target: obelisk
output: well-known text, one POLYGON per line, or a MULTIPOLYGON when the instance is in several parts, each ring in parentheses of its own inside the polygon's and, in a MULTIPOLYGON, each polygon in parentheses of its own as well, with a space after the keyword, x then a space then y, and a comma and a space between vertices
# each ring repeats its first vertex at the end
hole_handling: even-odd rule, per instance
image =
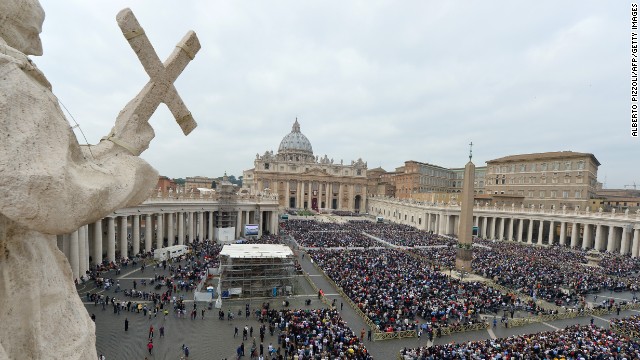
POLYGON ((456 259, 456 269, 460 271, 470 271, 473 253, 472 246, 473 241, 472 237, 473 225, 474 184, 475 170, 475 166, 472 162, 472 153, 470 147, 469 161, 465 166, 463 182, 463 187, 460 217, 458 232, 458 241, 456 259))

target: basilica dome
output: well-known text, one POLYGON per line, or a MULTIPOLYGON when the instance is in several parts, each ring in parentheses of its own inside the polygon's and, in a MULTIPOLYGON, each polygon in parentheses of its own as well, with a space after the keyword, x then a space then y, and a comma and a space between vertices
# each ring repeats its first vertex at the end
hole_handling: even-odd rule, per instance
POLYGON ((283 138, 280 144, 279 148, 278 153, 284 154, 289 153, 293 153, 303 155, 309 155, 313 156, 313 152, 312 147, 309 141, 305 135, 300 132, 300 126, 296 118, 294 125, 293 123, 292 131, 283 138))

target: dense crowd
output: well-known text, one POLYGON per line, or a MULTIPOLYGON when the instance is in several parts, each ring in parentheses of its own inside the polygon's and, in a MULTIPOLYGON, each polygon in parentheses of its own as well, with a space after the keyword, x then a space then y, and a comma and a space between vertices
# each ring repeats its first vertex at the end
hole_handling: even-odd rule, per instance
POLYGON ((401 352, 404 360, 411 360, 443 359, 447 360, 460 359, 580 359, 588 360, 593 359, 640 359, 640 346, 638 342, 622 336, 610 330, 592 325, 573 325, 561 330, 514 336, 506 338, 493 339, 455 344, 438 345, 411 349, 405 349, 401 352))
POLYGON ((479 314, 489 312, 496 313, 500 308, 519 301, 479 282, 462 282, 434 269, 425 261, 419 260, 401 251, 389 249, 336 251, 328 250, 313 250, 309 252, 310 256, 328 276, 334 280, 360 309, 367 316, 383 331, 389 332, 416 329, 420 317, 433 327, 454 326, 479 322, 479 314))
POLYGON ((620 329, 622 333, 627 334, 634 334, 635 337, 640 337, 640 315, 631 316, 622 318, 612 318, 610 321, 612 327, 620 329))
POLYGON ((268 354, 268 359, 287 358, 293 358, 297 353, 297 359, 306 360, 320 358, 366 360, 372 359, 363 344, 363 335, 359 337, 347 325, 337 310, 324 309, 300 310, 266 310, 266 320, 272 333, 274 328, 280 331, 277 343, 268 354))

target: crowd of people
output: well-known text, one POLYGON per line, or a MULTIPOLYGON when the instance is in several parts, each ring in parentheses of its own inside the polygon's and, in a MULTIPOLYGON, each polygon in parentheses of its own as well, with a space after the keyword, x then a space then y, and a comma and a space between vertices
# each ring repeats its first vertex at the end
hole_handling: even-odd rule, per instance
POLYGON ((401 354, 404 360, 420 360, 443 359, 447 360, 460 359, 583 359, 635 359, 640 358, 640 343, 609 330, 593 325, 573 325, 561 330, 514 336, 504 338, 440 345, 401 350, 401 354))
POLYGON ((380 330, 387 332, 409 330, 416 330, 422 318, 432 327, 453 326, 482 322, 478 314, 485 313, 496 314, 501 308, 520 301, 509 294, 504 294, 479 282, 462 282, 432 268, 426 261, 417 259, 404 252, 392 249, 379 249, 340 251, 321 249, 308 252, 312 259, 345 293, 380 330))
POLYGON ((629 317, 619 318, 614 318, 610 319, 610 323, 613 328, 619 329, 621 333, 626 334, 633 334, 631 335, 637 338, 640 338, 640 315, 634 315, 629 317))
MULTIPOLYGON (((252 359, 262 355, 264 359, 293 359, 308 360, 321 358, 326 359, 341 359, 368 360, 372 359, 364 345, 364 333, 357 334, 349 328, 336 309, 285 309, 277 310, 263 307, 260 319, 264 323, 260 328, 260 343, 258 347, 254 337, 249 354, 252 359), (276 344, 270 343, 265 350, 263 342, 268 325, 269 334, 276 337, 276 344)), ((249 340, 253 331, 252 327, 247 337, 247 327, 243 332, 243 340, 249 340)), ((244 341, 237 350, 239 356, 244 355, 244 341)))

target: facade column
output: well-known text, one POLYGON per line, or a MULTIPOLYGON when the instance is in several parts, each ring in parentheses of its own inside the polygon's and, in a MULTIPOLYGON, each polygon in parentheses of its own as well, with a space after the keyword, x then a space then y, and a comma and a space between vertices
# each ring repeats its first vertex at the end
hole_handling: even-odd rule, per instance
POLYGON ((63 244, 62 250, 64 254, 66 259, 70 262, 70 234, 65 234, 63 235, 62 236, 62 246, 63 244))
POLYGON ((608 226, 609 230, 606 248, 608 252, 613 253, 615 249, 616 245, 615 236, 615 226, 608 226))
POLYGON ((533 219, 529 219, 528 227, 527 242, 528 244, 532 244, 533 232, 534 221, 533 219))
POLYGON ((599 251, 601 250, 602 246, 603 239, 602 232, 602 226, 601 224, 597 224, 596 227, 595 244, 594 248, 599 251))
POLYGON ((107 248, 107 259, 110 263, 115 261, 115 223, 114 218, 110 217, 108 217, 107 232, 107 239, 108 243, 107 248))
POLYGON ((484 239, 487 239, 487 231, 488 219, 485 215, 483 218, 482 234, 482 238, 484 239))
POLYGON ((262 237, 263 229, 263 225, 264 211, 260 210, 257 212, 259 213, 258 230, 258 237, 260 238, 262 237))
MULTIPOLYGON (((349 195, 348 202, 348 210, 351 211, 355 211, 355 186, 354 184, 350 184, 349 186, 348 184, 348 197, 349 195)), ((447 229, 447 233, 451 230, 447 229)), ((364 200, 361 201, 364 203, 364 200)))
POLYGON ((577 222, 573 222, 572 224, 571 237, 571 242, 570 244, 571 248, 576 248, 578 244, 579 236, 579 228, 580 224, 577 222))
POLYGON ((133 251, 133 255, 135 256, 139 254, 140 252, 140 216, 138 215, 133 215, 132 224, 132 229, 133 251))
POLYGON ((193 243, 195 237, 194 230, 194 213, 192 212, 188 212, 188 217, 187 222, 188 222, 187 226, 188 238, 188 244, 193 243))
POLYGON ((518 242, 522 242, 523 233, 524 229, 524 219, 520 218, 519 220, 518 218, 518 229, 517 240, 518 242))
MULTIPOLYGON (((213 241, 214 241, 214 225, 213 227, 214 221, 214 211, 209 211, 208 214, 208 234, 207 239, 213 241)), ((278 183, 276 182, 275 182, 276 184, 278 183)))
POLYGON ((152 215, 150 214, 146 214, 145 217, 145 252, 147 253, 151 252, 152 246, 153 234, 152 215))
POLYGON ((178 212, 177 222, 178 240, 178 244, 180 245, 184 245, 185 243, 184 219, 184 212, 180 211, 182 212, 178 212))
POLYGON ((71 267, 73 280, 79 280, 79 238, 78 229, 70 234, 69 240, 70 248, 70 255, 69 260, 71 267))
POLYGON ((591 239, 592 241, 591 228, 591 224, 586 223, 582 226, 584 226, 584 230, 583 239, 582 249, 585 250, 592 246, 591 239))
POLYGON ((555 232, 555 222, 552 220, 550 220, 550 224, 548 241, 548 245, 550 245, 554 244, 555 232))
POLYGON ((626 225, 622 227, 621 243, 620 254, 625 255, 629 253, 629 239, 627 231, 627 225, 626 225))
POLYGON ((157 234, 156 241, 156 249, 162 249, 164 246, 164 228, 163 219, 164 215, 161 213, 156 215, 156 219, 157 223, 156 230, 157 234))
POLYGON ((559 243, 561 246, 565 246, 566 240, 566 222, 564 221, 562 221, 560 227, 559 243))
POLYGON ((174 217, 174 213, 170 212, 166 214, 167 220, 166 218, 167 226, 167 232, 168 246, 173 246, 175 243, 175 232, 174 217))
POLYGON ((635 229, 633 233, 632 248, 632 257, 636 258, 640 255, 639 252, 640 233, 640 229, 635 229))
POLYGON ((244 224, 246 225, 247 224, 251 224, 251 220, 250 215, 251 215, 251 211, 245 211, 245 220, 244 224))
POLYGON ((508 241, 512 241, 514 238, 513 234, 514 228, 514 224, 515 218, 510 218, 509 221, 508 232, 507 239, 508 241))
POLYGON ((312 182, 310 181, 309 180, 306 184, 308 188, 307 189, 307 209, 311 210, 312 208, 312 182))
POLYGON ((302 208, 301 199, 302 199, 301 195, 302 191, 302 185, 301 181, 298 180, 297 183, 296 200, 296 204, 295 204, 298 209, 302 208))
POLYGON ((430 231, 431 229, 431 215, 432 214, 428 213, 426 215, 426 231, 430 231))
POLYGON ((89 256, 90 252, 89 241, 89 225, 85 225, 84 227, 85 233, 85 255, 84 259, 85 263, 84 267, 85 271, 90 270, 90 260, 89 256))
POLYGON ((498 238, 500 240, 504 240, 505 236, 505 224, 506 218, 501 217, 499 220, 500 220, 500 224, 498 238))
POLYGON ((285 194, 285 201, 284 206, 285 208, 289 208, 290 206, 290 196, 291 198, 290 189, 290 180, 288 180, 286 181, 285 194))
POLYGON ((537 244, 540 245, 542 245, 543 236, 544 224, 544 220, 540 219, 542 220, 539 220, 539 227, 537 244))
POLYGON ((119 219, 120 220, 118 226, 119 233, 118 240, 118 245, 120 252, 121 258, 128 258, 128 252, 127 225, 127 216, 120 216, 119 219))
POLYGON ((79 279, 85 274, 86 270, 88 270, 85 266, 85 259, 87 255, 86 241, 86 237, 85 226, 81 226, 78 230, 78 257, 79 261, 78 263, 79 271, 78 269, 79 275, 79 279))
POLYGON ((102 251, 102 218, 94 223, 93 234, 93 239, 94 247, 93 258, 94 264, 101 264, 103 256, 102 251))
POLYGON ((198 211, 198 230, 197 237, 201 242, 204 238, 204 234, 203 236, 204 230, 204 214, 201 210, 199 213, 198 211))
POLYGON ((343 209, 343 191, 344 191, 342 182, 339 183, 338 200, 338 209, 341 210, 343 209))

